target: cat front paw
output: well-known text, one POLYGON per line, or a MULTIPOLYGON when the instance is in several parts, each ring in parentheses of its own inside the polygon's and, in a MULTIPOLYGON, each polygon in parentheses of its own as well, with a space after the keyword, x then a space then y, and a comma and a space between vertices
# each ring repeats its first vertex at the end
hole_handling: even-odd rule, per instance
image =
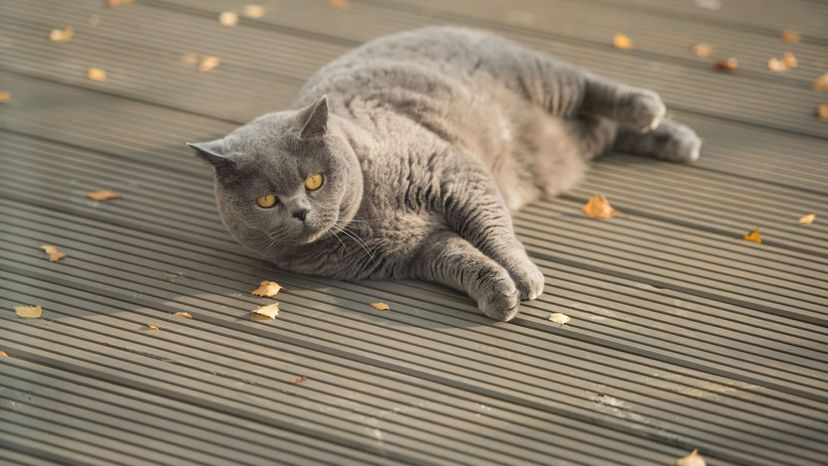
POLYGON ((657 128, 664 118, 666 114, 666 107, 658 94, 649 90, 639 89, 629 90, 625 97, 617 116, 618 123, 622 126, 645 133, 657 128))
POLYGON ((500 321, 509 321, 518 313, 519 307, 519 293, 512 280, 507 277, 493 280, 487 283, 481 283, 477 297, 478 307, 482 313, 492 319, 500 321))
POLYGON ((509 272, 515 282, 521 300, 533 300, 539 297, 542 293, 544 289, 545 277, 535 264, 527 260, 519 269, 509 272))

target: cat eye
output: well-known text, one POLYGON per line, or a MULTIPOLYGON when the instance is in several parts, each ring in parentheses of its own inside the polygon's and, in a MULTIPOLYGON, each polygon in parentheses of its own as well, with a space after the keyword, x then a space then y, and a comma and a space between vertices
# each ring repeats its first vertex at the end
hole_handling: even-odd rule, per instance
POLYGON ((314 191, 319 189, 324 183, 324 178, 322 174, 317 173, 308 177, 305 181, 305 187, 310 191, 314 191))
POLYGON ((269 208, 273 206, 277 203, 277 197, 274 195, 264 195, 266 196, 261 196, 256 199, 258 205, 263 208, 269 208))

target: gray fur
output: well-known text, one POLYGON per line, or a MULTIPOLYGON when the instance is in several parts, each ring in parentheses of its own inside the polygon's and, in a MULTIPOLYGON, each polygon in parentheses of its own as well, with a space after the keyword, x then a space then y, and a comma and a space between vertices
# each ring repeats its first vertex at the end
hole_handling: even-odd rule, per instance
POLYGON ((304 86, 293 110, 264 115, 217 141, 194 146, 200 155, 215 166, 217 205, 223 221, 234 237, 283 269, 350 280, 413 278, 437 282, 468 292, 486 316, 507 321, 517 313, 519 300, 534 299, 543 291, 544 278, 514 234, 510 213, 530 202, 568 190, 581 180, 590 159, 612 148, 679 161, 696 160, 700 142, 691 128, 662 120, 666 109, 657 94, 603 79, 496 36, 459 28, 427 28, 378 39, 354 50, 324 67, 304 86), (311 192, 304 188, 305 177, 318 172, 326 177, 322 189, 311 192), (257 206, 255 198, 269 193, 278 195, 282 202, 267 210, 257 206), (298 209, 308 209, 304 222, 291 214, 298 209))

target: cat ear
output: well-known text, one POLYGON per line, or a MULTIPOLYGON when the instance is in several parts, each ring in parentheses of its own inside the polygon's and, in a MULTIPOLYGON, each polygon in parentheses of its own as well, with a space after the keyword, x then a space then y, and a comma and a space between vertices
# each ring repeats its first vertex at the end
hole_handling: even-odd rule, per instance
POLYGON ((234 160, 222 153, 222 147, 221 140, 212 141, 203 143, 187 143, 187 145, 195 150, 197 155, 203 159, 209 162, 216 168, 228 166, 234 164, 234 160))
POLYGON ((303 126, 300 138, 305 139, 317 138, 324 136, 327 130, 328 112, 328 108, 327 95, 320 98, 317 102, 301 110, 298 118, 303 122, 303 126))

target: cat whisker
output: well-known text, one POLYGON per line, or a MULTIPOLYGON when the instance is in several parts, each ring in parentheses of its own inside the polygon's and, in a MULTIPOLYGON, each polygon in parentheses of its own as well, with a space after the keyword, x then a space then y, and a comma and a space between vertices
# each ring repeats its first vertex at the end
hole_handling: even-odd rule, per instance
POLYGON ((355 242, 366 252, 372 261, 375 259, 374 255, 372 251, 364 241, 354 232, 347 229, 348 228, 338 224, 334 224, 333 227, 338 231, 344 234, 355 242))

